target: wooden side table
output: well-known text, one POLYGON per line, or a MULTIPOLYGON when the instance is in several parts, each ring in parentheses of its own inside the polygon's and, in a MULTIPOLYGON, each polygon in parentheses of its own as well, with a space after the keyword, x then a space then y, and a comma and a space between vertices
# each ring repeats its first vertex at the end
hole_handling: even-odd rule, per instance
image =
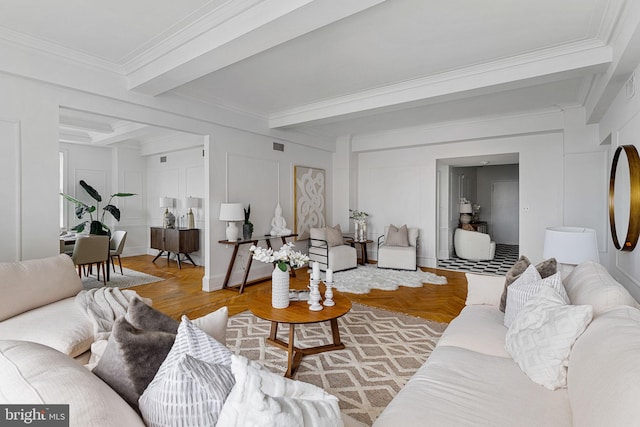
MULTIPOLYGON (((266 235, 262 238, 258 239, 240 240, 233 242, 226 240, 221 240, 217 242, 226 245, 230 245, 234 246, 232 255, 230 259, 223 285, 223 289, 229 288, 230 289, 238 289, 239 293, 243 293, 244 287, 250 285, 262 282, 269 279, 270 276, 247 282, 252 263, 252 256, 249 256, 245 266, 245 270, 242 282, 238 285, 232 286, 228 286, 230 278, 240 246, 250 244, 258 246, 257 245, 260 240, 266 240, 267 248, 273 248, 269 239, 277 238, 281 238, 282 244, 286 244, 286 238, 297 237, 297 233, 284 236, 276 236, 266 235)), ((290 275, 295 278, 295 271, 290 268, 290 275)))
POLYGON ((307 301, 290 302, 289 307, 282 309, 273 308, 271 304, 271 292, 261 292, 250 299, 248 305, 251 312, 257 317, 271 322, 270 334, 266 342, 287 351, 287 370, 283 376, 290 378, 294 375, 303 356, 315 354, 328 351, 344 349, 345 345, 341 341, 337 319, 350 311, 352 305, 350 300, 338 292, 334 292, 334 298, 335 306, 325 307, 320 311, 310 311, 307 301), (295 346, 295 331, 296 325, 319 323, 319 322, 330 321, 332 336, 332 343, 315 347, 301 348, 295 346), (281 323, 289 325, 288 343, 277 338, 278 326, 281 323))
POLYGON ((167 252, 167 261, 171 253, 175 253, 179 269, 181 269, 181 261, 180 254, 183 254, 195 267, 196 263, 192 259, 189 254, 199 250, 199 229, 173 229, 158 227, 150 227, 150 244, 151 248, 159 250, 159 252, 153 260, 154 263, 164 252, 167 252))
POLYGON ((366 245, 369 243, 373 243, 373 240, 358 241, 352 240, 354 239, 350 239, 345 241, 345 243, 349 244, 353 247, 355 248, 355 244, 360 244, 361 256, 358 261, 360 265, 364 265, 368 263, 368 259, 366 245))

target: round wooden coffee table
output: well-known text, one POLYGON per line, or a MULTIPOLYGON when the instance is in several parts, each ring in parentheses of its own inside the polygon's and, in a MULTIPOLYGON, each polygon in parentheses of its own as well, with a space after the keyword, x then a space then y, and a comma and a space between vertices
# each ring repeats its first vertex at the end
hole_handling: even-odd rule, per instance
POLYGON ((351 301, 347 298, 334 291, 334 306, 325 307, 320 311, 310 311, 308 301, 300 301, 290 302, 289 307, 282 309, 273 308, 271 304, 271 292, 261 292, 251 298, 248 305, 251 312, 257 317, 271 322, 270 334, 266 342, 287 351, 288 359, 285 377, 291 378, 298 367, 303 356, 334 350, 345 349, 345 344, 341 343, 337 319, 351 310, 351 301), (329 321, 331 326, 333 343, 316 347, 300 348, 295 346, 295 326, 299 324, 310 324, 329 321), (288 343, 276 338, 279 323, 289 324, 289 334, 288 343))

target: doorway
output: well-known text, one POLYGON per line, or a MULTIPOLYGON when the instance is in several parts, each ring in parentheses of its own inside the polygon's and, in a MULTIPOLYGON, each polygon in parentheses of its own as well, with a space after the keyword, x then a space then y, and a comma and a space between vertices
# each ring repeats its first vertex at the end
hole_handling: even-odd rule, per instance
POLYGON ((518 258, 519 252, 519 157, 518 153, 446 159, 438 159, 438 174, 441 179, 438 188, 440 204, 438 208, 438 267, 448 269, 496 274, 502 274, 508 270, 518 258), (457 258, 454 245, 454 234, 461 225, 460 219, 462 206, 468 209, 472 206, 473 212, 471 225, 475 231, 491 235, 491 241, 496 242, 495 256, 493 260, 476 261, 457 258))
POLYGON ((519 181, 498 181, 491 184, 491 221, 493 232, 492 238, 497 244, 515 245, 519 244, 519 181))

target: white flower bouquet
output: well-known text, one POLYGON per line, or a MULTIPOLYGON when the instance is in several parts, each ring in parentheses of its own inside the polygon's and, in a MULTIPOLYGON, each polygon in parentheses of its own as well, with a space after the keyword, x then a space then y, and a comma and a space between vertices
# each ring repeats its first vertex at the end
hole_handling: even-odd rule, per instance
POLYGON ((352 219, 357 222, 364 222, 369 215, 367 212, 349 209, 350 215, 350 219, 352 219))
POLYGON ((275 251, 271 248, 267 249, 253 245, 249 248, 254 260, 267 263, 272 263, 277 266, 282 271, 287 271, 287 266, 289 265, 293 268, 303 267, 302 266, 309 262, 309 257, 305 254, 293 250, 294 244, 290 242, 281 247, 279 251, 275 251))

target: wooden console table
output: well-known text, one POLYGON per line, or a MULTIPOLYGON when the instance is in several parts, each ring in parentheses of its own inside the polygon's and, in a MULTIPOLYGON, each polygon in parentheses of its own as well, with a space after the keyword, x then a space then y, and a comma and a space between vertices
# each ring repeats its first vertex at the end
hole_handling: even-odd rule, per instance
POLYGON ((157 227, 150 227, 150 244, 151 248, 159 250, 159 252, 153 260, 154 263, 164 252, 167 252, 167 262, 171 253, 175 253, 179 269, 181 266, 181 261, 180 254, 183 254, 194 266, 196 265, 189 254, 199 250, 199 229, 176 229, 157 227))
MULTIPOLYGON (((223 289, 227 288, 232 289, 238 288, 239 293, 243 293, 244 287, 250 285, 262 282, 269 279, 271 277, 266 277, 247 282, 252 262, 252 256, 249 256, 245 267, 245 271, 242 282, 238 285, 228 286, 230 278, 240 246, 248 244, 257 245, 260 240, 265 240, 268 248, 272 248, 270 240, 276 238, 280 238, 283 245, 287 243, 286 238, 297 237, 297 234, 288 234, 290 235, 278 236, 265 235, 264 237, 258 239, 240 240, 233 242, 226 240, 220 240, 218 243, 226 245, 230 245, 234 246, 233 252, 229 262, 224 282, 223 283, 223 289)), ((295 272, 293 268, 290 268, 290 273, 291 277, 295 277, 295 272)))

